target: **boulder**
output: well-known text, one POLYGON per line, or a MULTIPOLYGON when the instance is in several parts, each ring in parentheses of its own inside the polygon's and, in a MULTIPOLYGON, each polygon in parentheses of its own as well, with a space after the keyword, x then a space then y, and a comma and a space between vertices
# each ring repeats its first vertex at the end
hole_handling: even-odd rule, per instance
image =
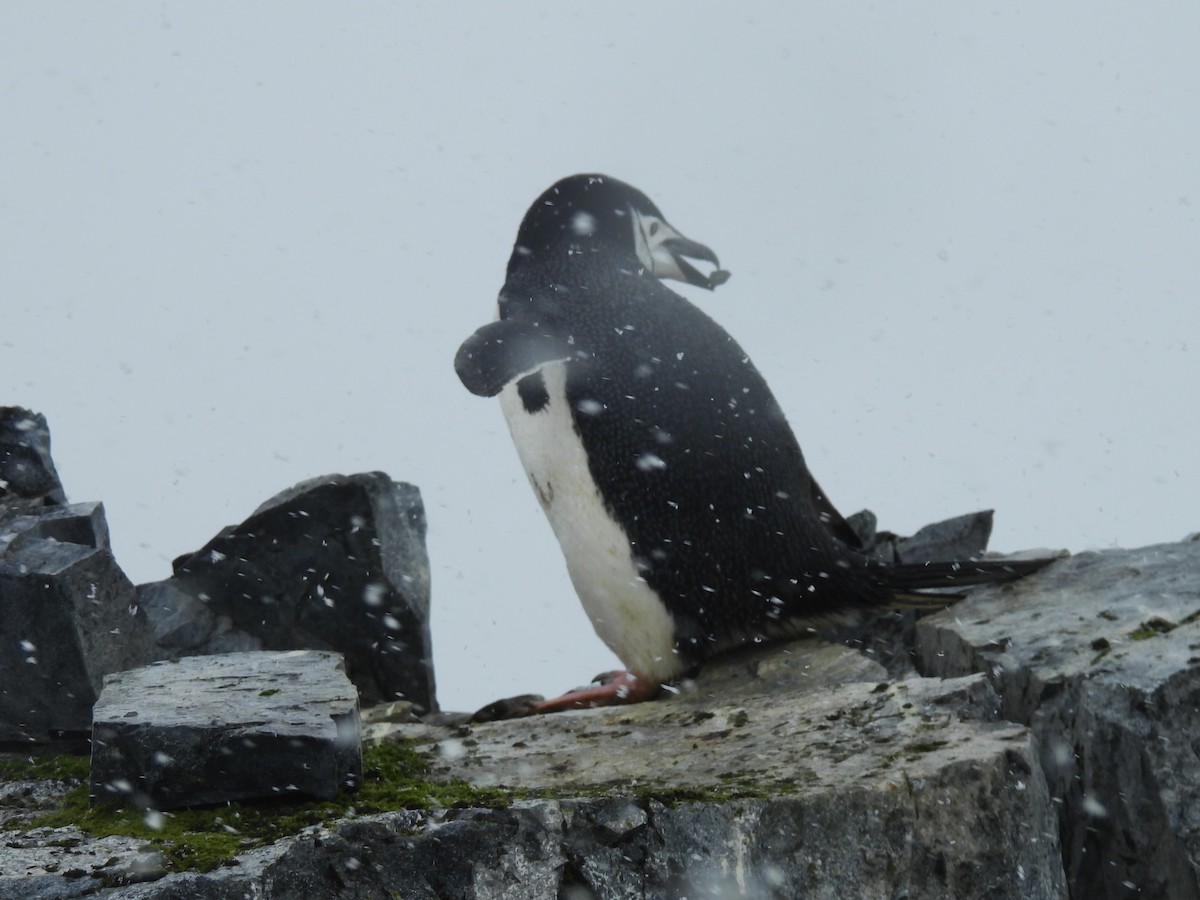
POLYGON ((135 590, 113 559, 103 505, 97 502, 69 505, 50 454, 50 437, 44 416, 19 407, 0 407, 0 615, 4 638, 0 643, 0 742, 42 742, 57 733, 86 733, 90 726, 90 710, 106 674, 159 658, 147 620, 136 604, 135 590))
POLYGON ((358 785, 362 774, 357 696, 338 654, 312 651, 238 653, 184 658, 110 675, 95 706, 91 766, 91 792, 94 802, 114 801, 160 810, 254 799, 300 796, 327 800, 358 785))
POLYGON ((226 528, 200 550, 176 559, 172 578, 138 587, 139 603, 147 610, 164 651, 177 656, 259 649, 305 648, 336 651, 345 655, 347 671, 366 702, 404 699, 426 713, 437 709, 429 629, 429 568, 424 542, 426 523, 419 489, 377 472, 347 476, 335 475, 305 481, 266 502, 244 523, 226 528))
POLYGON ((1021 582, 977 590, 963 603, 918 623, 918 652, 927 673, 948 676, 985 673, 1001 698, 1004 718, 1030 726, 1057 810, 1065 865, 1073 898, 1200 897, 1200 677, 1200 540, 1137 549, 1081 553, 1021 582))
POLYGON ((160 657, 147 618, 137 605, 135 589, 115 562, 108 545, 108 528, 100 502, 65 506, 20 506, 21 511, 0 521, 0 617, 7 639, 0 643, 0 741, 46 741, 54 732, 85 733, 90 727, 92 706, 106 674, 146 663, 160 657))
POLYGON ((8 511, 64 504, 67 498, 50 455, 50 437, 45 416, 20 407, 0 407, 0 518, 8 511))

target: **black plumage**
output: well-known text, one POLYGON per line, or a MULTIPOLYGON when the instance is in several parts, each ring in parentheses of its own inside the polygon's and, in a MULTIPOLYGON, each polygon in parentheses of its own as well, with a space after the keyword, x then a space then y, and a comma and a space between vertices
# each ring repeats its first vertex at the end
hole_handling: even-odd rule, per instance
POLYGON ((684 257, 719 264, 711 250, 676 233, 645 194, 619 181, 600 175, 578 175, 560 181, 534 202, 521 225, 499 301, 499 319, 476 332, 460 349, 455 366, 465 385, 476 394, 493 395, 515 381, 526 415, 540 415, 549 400, 542 367, 562 363, 573 438, 581 442, 600 502, 628 540, 628 558, 613 564, 631 567, 661 601, 674 625, 673 663, 665 669, 676 674, 718 652, 752 640, 783 636, 852 611, 891 603, 896 591, 1012 578, 1032 567, 1021 564, 973 563, 918 567, 890 565, 862 551, 854 534, 815 483, 782 410, 747 354, 717 322, 661 282, 666 276, 711 288, 729 277, 718 269, 706 277, 684 257))

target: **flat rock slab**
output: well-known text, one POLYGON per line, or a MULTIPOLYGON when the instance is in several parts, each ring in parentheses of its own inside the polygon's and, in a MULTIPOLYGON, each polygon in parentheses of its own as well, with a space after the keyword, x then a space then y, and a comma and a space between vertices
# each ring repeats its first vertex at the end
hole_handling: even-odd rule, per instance
POLYGON ((357 692, 346 676, 341 655, 323 651, 262 651, 182 658, 108 676, 94 711, 91 787, 93 799, 128 802, 141 807, 160 809, 294 795, 328 799, 357 786, 362 773, 357 692))
MULTIPOLYGON (((868 896, 1045 898, 1066 896, 1055 817, 1028 728, 993 720, 1000 704, 985 678, 844 681, 864 672, 861 654, 816 642, 801 642, 712 668, 691 689, 662 702, 469 725, 372 725, 367 734, 377 740, 403 736, 431 755, 430 775, 558 799, 518 803, 511 810, 448 816, 426 824, 421 836, 449 863, 465 868, 459 879, 491 887, 477 896, 679 897, 835 897, 868 896), (756 693, 747 673, 770 668, 756 693), (490 846, 498 829, 509 853, 490 846)), ((444 896, 420 865, 400 881, 405 897, 444 896)))

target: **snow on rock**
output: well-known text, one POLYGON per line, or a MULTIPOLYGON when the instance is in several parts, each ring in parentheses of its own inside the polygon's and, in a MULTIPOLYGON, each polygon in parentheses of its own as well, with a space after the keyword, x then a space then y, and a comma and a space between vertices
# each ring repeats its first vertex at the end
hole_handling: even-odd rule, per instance
POLYGON ((134 588, 113 559, 103 505, 97 502, 68 505, 49 453, 50 440, 44 417, 17 407, 0 408, 0 637, 0 742, 43 742, 56 732, 85 733, 90 726, 90 711, 105 674, 145 663, 159 656, 146 615, 137 607, 134 588))
POLYGON ((91 795, 98 802, 113 801, 158 810, 259 798, 308 797, 328 800, 360 783, 362 769, 357 695, 339 654, 315 651, 264 651, 184 658, 110 675, 95 706, 92 740, 91 795))
POLYGON ((391 479, 382 472, 316 477, 290 488, 265 503, 241 524, 225 528, 202 548, 175 560, 172 578, 139 586, 138 599, 149 615, 165 654, 180 656, 248 650, 305 648, 335 650, 345 655, 347 671, 366 702, 404 699, 426 712, 437 710, 429 628, 429 566, 424 542, 426 523, 419 489, 391 479))
POLYGON ((1200 893, 1200 677, 1200 539, 1180 543, 1078 554, 1020 582, 977 590, 961 604, 918 623, 918 648, 927 674, 953 676, 974 672, 986 673, 1003 701, 1003 717, 1030 726, 1059 813, 1066 869, 1074 898, 1193 897, 1200 893))

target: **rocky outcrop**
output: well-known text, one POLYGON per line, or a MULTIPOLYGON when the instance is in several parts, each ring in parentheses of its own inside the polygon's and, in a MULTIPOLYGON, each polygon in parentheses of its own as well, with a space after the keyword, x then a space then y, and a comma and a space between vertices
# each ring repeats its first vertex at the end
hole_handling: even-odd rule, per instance
POLYGON ((44 742, 59 733, 87 734, 92 708, 105 675, 161 659, 249 650, 317 649, 343 653, 349 675, 366 701, 403 699, 424 713, 437 710, 428 622, 429 582, 424 510, 418 489, 376 473, 316 478, 290 488, 263 504, 243 523, 225 529, 202 549, 176 560, 174 577, 134 588, 113 558, 101 503, 69 504, 51 457, 45 417, 18 407, 0 407, 0 619, 10 640, 0 641, 0 741, 44 742))
POLYGON ((50 436, 45 416, 20 407, 0 407, 0 508, 12 513, 41 507, 66 504, 66 496, 50 454, 50 436))
MULTIPOLYGON (((238 857, 238 866, 203 875, 173 873, 147 884, 122 887, 120 897, 290 897, 539 898, 880 896, 1037 898, 1066 896, 1053 810, 1027 728, 998 720, 999 700, 984 677, 879 681, 882 669, 855 651, 810 640, 749 653, 714 666, 669 701, 484 724, 367 726, 371 743, 405 740, 428 758, 426 780, 466 783, 463 805, 360 815, 238 857)), ((63 891, 99 890, 128 871, 132 861, 119 855, 93 862, 89 874, 70 883, 37 873, 35 847, 72 836, 60 831, 33 832, 21 836, 24 868, 0 873, 0 890, 51 884, 63 891)))
POLYGON ((1073 898, 1200 897, 1200 626, 1200 539, 1179 544, 1080 554, 1027 581, 976 591, 968 602, 918 623, 918 650, 927 672, 942 675, 985 672, 1001 698, 1004 718, 1030 726, 1057 810, 1065 863, 1073 898))
POLYGON ((19 408, 0 408, 0 621, 4 638, 0 645, 0 742, 39 742, 59 732, 87 734, 91 723, 91 709, 106 674, 145 663, 159 656, 146 617, 137 606, 134 588, 112 558, 103 506, 98 503, 68 505, 49 453, 49 437, 44 417, 19 408))
MULTIPOLYGON (((425 525, 415 493, 378 474, 314 480, 279 498, 176 564, 176 576, 141 591, 158 636, 175 653, 269 647, 273 634, 329 651, 335 610, 350 622, 337 637, 365 697, 414 699, 425 721, 406 721, 397 702, 364 711, 366 750, 359 793, 321 807, 326 820, 283 839, 254 837, 223 810, 195 828, 202 837, 233 828, 238 837, 215 870, 193 872, 188 834, 127 836, 107 818, 89 832, 37 817, 64 802, 75 776, 0 775, 0 896, 157 898, 308 897, 530 898, 822 897, 1045 898, 1194 897, 1200 895, 1200 759, 1195 738, 1200 729, 1200 542, 1078 555, 1013 585, 975 589, 958 606, 916 622, 888 619, 861 634, 854 648, 811 641, 757 648, 709 666, 674 695, 654 703, 497 722, 473 722, 469 715, 433 714, 432 677, 401 682, 389 651, 380 661, 349 660, 372 641, 427 648, 428 574, 417 542, 425 525), (254 619, 271 621, 269 635, 255 631, 254 619)), ((44 554, 107 546, 99 506, 65 507, 44 439, 5 470, 3 553, 44 554)), ((868 545, 922 556, 982 545, 991 518, 985 513, 942 524, 916 541, 875 534, 870 520, 855 521, 868 545)), ((146 714, 136 695, 126 695, 125 706, 100 706, 103 729, 146 714)), ((45 684, 37 709, 73 704, 45 684)), ((0 441, 38 430, 33 427, 0 429, 0 441)), ((88 599, 81 581, 63 590, 88 599)))
POLYGON ((335 475, 308 480, 268 500, 241 524, 226 528, 201 549, 175 560, 172 578, 138 587, 138 600, 150 617, 160 644, 172 657, 250 650, 314 649, 338 651, 345 656, 348 673, 366 702, 405 699, 426 713, 437 709, 428 620, 430 583, 425 543, 425 514, 418 489, 377 472, 347 476, 335 475))
POLYGON ((704 673, 681 694, 659 703, 489 724, 457 732, 429 730, 433 775, 563 797, 604 798, 600 802, 577 800, 530 811, 555 823, 535 830, 551 847, 528 862, 527 885, 549 884, 542 897, 574 887, 582 897, 771 896, 1055 897, 1064 893, 1053 814, 1026 728, 995 720, 999 702, 982 676, 951 680, 863 681, 879 671, 854 651, 811 640, 747 654, 704 673))

